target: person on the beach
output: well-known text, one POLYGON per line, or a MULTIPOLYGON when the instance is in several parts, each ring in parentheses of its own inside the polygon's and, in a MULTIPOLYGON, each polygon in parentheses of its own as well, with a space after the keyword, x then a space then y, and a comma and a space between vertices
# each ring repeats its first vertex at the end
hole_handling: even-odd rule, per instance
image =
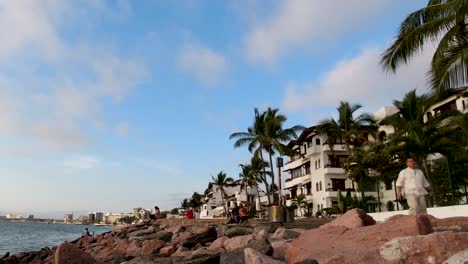
POLYGON ((194 217, 196 219, 200 219, 200 214, 198 210, 195 210, 194 217))
POLYGON ((239 207, 238 207, 236 202, 235 201, 234 206, 231 212, 232 216, 236 223, 239 223, 240 221, 239 211, 239 207))
POLYGON ((155 209, 154 214, 152 214, 150 215, 150 219, 155 220, 159 219, 161 216, 160 210, 158 206, 155 206, 154 209, 155 209))
POLYGON ((240 223, 244 222, 248 220, 248 213, 246 208, 241 202, 239 210, 239 216, 240 218, 239 223, 240 223))
POLYGON ((407 160, 407 168, 400 172, 396 183, 398 199, 403 199, 403 196, 405 196, 407 200, 409 208, 409 215, 413 215, 423 213, 427 213, 426 202, 426 196, 430 190, 430 185, 424 175, 422 171, 416 168, 416 163, 413 157, 409 157, 407 160))
POLYGON ((91 236, 90 232, 89 232, 88 228, 85 228, 85 229, 82 234, 82 237, 86 237, 91 236))
POLYGON ((194 214, 192 209, 189 209, 186 213, 186 218, 189 219, 193 219, 194 218, 194 214))
POLYGON ((229 211, 227 217, 228 221, 227 224, 232 224, 236 223, 235 219, 233 218, 231 213, 229 211))

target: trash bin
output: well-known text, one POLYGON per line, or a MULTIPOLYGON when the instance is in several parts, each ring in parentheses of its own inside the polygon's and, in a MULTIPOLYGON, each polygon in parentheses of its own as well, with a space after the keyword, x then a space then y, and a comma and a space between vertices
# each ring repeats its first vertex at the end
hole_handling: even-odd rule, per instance
POLYGON ((282 206, 273 206, 269 207, 269 218, 270 222, 283 222, 284 220, 284 210, 282 206))
POLYGON ((295 221, 295 213, 293 208, 289 207, 285 207, 284 210, 284 221, 290 223, 295 221))

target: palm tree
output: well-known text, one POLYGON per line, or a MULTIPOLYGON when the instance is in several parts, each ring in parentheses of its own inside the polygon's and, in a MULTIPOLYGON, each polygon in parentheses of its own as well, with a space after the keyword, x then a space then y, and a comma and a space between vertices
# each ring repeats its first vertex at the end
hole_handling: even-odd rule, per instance
POLYGON ((351 104, 349 102, 341 101, 339 107, 337 108, 338 114, 338 120, 331 118, 323 120, 319 123, 317 130, 321 133, 328 135, 328 143, 331 149, 336 142, 344 141, 347 150, 351 155, 351 146, 361 145, 368 138, 364 137, 368 134, 374 134, 377 130, 376 122, 370 113, 361 113, 359 116, 355 117, 355 112, 362 108, 362 106, 358 104, 349 105, 351 104))
POLYGON ((181 203, 181 207, 184 209, 186 209, 190 207, 190 203, 188 198, 185 198, 181 203))
POLYGON ((429 155, 439 153, 445 156, 451 156, 455 153, 460 151, 459 133, 451 127, 452 122, 447 122, 459 116, 459 113, 449 111, 424 122, 424 115, 428 107, 432 103, 430 97, 424 95, 420 96, 416 95, 414 90, 405 95, 402 101, 394 101, 394 105, 400 112, 381 121, 381 124, 391 125, 395 128, 396 134, 389 140, 392 147, 392 152, 400 154, 400 157, 414 156, 421 165, 426 176, 430 181, 432 177, 432 173, 427 160, 429 155))
MULTIPOLYGON (((254 153, 255 156, 259 156, 261 160, 264 160, 263 155, 265 132, 265 119, 266 113, 260 113, 256 107, 254 110, 254 121, 252 126, 247 128, 247 132, 237 132, 230 135, 230 140, 235 139, 234 147, 236 148, 241 147, 247 145, 249 152, 254 153)), ((268 188, 268 182, 266 179, 266 170, 264 165, 262 169, 263 173, 264 183, 265 183, 268 200, 268 204, 271 204, 268 188)))
MULTIPOLYGON (((245 184, 244 186, 255 187, 258 199, 260 204, 259 184, 262 182, 265 183, 266 188, 270 188, 269 187, 266 182, 266 177, 261 177, 263 176, 262 172, 263 168, 269 167, 268 162, 262 161, 258 156, 254 155, 251 159, 250 164, 241 164, 242 172, 239 174, 245 184)), ((270 176, 270 172, 266 171, 266 175, 270 176)))
POLYGON ((227 185, 232 183, 234 180, 230 177, 226 176, 228 175, 222 171, 215 176, 217 177, 212 176, 212 183, 216 185, 217 185, 216 190, 219 189, 221 192, 221 197, 223 205, 226 215, 228 214, 224 201, 225 191, 224 189, 227 185))
POLYGON ((402 63, 408 63, 409 59, 422 50, 425 45, 438 41, 437 48, 432 58, 431 68, 428 72, 430 82, 434 90, 439 91, 465 85, 468 80, 468 40, 466 20, 468 13, 468 0, 429 0, 427 6, 416 11, 408 15, 401 24, 397 37, 386 51, 382 54, 381 63, 383 69, 395 72, 398 67, 402 63))
MULTIPOLYGON (((297 138, 297 132, 304 129, 304 127, 297 125, 290 128, 283 128, 284 124, 287 120, 286 116, 278 113, 280 109, 273 109, 269 107, 268 108, 265 113, 265 131, 263 147, 265 151, 269 154, 269 159, 270 165, 274 165, 273 164, 272 156, 278 153, 281 155, 295 155, 294 151, 288 147, 287 147, 286 143, 292 140, 297 138)), ((271 172, 272 182, 271 186, 276 186, 275 181, 274 166, 271 166, 271 172)), ((272 191, 273 193, 276 191, 272 191)))
MULTIPOLYGON (((288 149, 285 143, 297 137, 297 131, 303 128, 302 126, 296 126, 287 129, 283 129, 284 122, 288 119, 283 115, 278 114, 279 109, 268 108, 267 111, 260 113, 256 107, 254 111, 255 116, 253 125, 247 129, 247 132, 237 132, 230 135, 230 139, 236 139, 234 146, 235 148, 248 145, 248 150, 258 156, 262 160, 264 160, 263 155, 264 149, 269 155, 271 170, 272 184, 274 184, 274 170, 272 164, 272 156, 277 152, 281 154, 291 154, 292 150, 288 149)), ((268 198, 268 203, 271 204, 268 185, 266 178, 267 173, 265 167, 263 169, 264 179, 266 186, 266 190, 268 198)))
MULTIPOLYGON (((327 140, 331 150, 333 151, 333 145, 338 142, 344 143, 348 152, 350 157, 353 155, 353 147, 361 146, 363 143, 367 141, 367 135, 372 134, 376 138, 377 125, 371 114, 367 113, 362 113, 355 118, 355 113, 363 107, 357 103, 352 105, 348 102, 342 101, 337 109, 338 113, 338 119, 331 118, 321 121, 317 129, 321 133, 327 135, 327 140)), ((350 171, 359 176, 360 182, 363 175, 361 169, 357 166, 348 166, 347 171, 350 171)), ((354 188, 354 180, 353 182, 353 190, 354 188)), ((358 187, 362 190, 362 186, 358 187)))
POLYGON ((292 203, 291 205, 298 208, 301 213, 301 216, 303 216, 302 209, 307 208, 308 204, 306 200, 306 199, 305 195, 301 194, 292 199, 292 203))

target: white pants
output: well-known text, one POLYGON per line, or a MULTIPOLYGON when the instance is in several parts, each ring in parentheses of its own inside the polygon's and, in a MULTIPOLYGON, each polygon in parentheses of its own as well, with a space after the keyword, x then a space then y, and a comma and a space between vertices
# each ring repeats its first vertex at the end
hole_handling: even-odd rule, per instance
POLYGON ((406 195, 407 201, 409 208, 409 215, 414 215, 423 213, 427 213, 426 204, 426 200, 425 195, 406 195))

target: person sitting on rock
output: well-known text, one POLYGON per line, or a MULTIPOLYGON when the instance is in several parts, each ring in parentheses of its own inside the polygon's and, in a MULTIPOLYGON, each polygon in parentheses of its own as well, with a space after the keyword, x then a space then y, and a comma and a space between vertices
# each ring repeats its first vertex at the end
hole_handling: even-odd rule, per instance
POLYGON ((238 208, 237 203, 234 203, 234 206, 231 212, 232 216, 237 224, 238 223, 240 222, 239 207, 238 208))
POLYGON ((85 228, 85 229, 82 234, 82 237, 87 237, 91 236, 90 232, 89 232, 88 228, 85 228))
POLYGON ((227 216, 228 222, 225 224, 232 224, 236 223, 236 222, 234 218, 230 212, 229 211, 227 216))
POLYGON ((159 219, 161 215, 160 214, 160 210, 158 206, 153 207, 155 208, 154 214, 152 214, 150 215, 150 219, 155 220, 159 219))
POLYGON ((247 221, 249 217, 248 218, 248 213, 246 208, 241 202, 239 210, 239 216, 240 218, 239 223, 245 222, 247 221))

